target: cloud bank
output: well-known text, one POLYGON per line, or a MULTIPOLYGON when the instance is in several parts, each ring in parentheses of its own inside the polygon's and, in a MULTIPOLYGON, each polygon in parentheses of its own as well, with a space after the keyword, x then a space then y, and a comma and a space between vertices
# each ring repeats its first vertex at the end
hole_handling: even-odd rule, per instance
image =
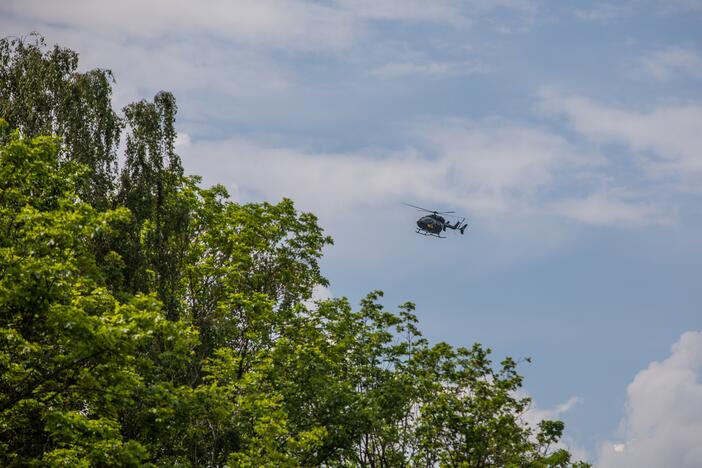
POLYGON ((637 170, 646 176, 649 183, 668 179, 675 184, 666 187, 683 191, 700 192, 702 177, 702 144, 700 138, 702 134, 702 106, 698 104, 668 105, 655 107, 647 111, 635 111, 602 104, 583 96, 564 96, 549 92, 544 92, 540 108, 548 113, 565 117, 572 128, 590 141, 605 145, 620 145, 633 154, 627 157, 637 170))
POLYGON ((407 145, 402 149, 374 148, 342 153, 317 152, 313 150, 270 145, 260 141, 243 138, 195 142, 183 150, 189 166, 212 181, 236 188, 244 197, 276 199, 286 196, 296 199, 306 208, 323 214, 410 200, 435 206, 451 206, 483 218, 506 216, 530 216, 560 218, 593 225, 637 226, 672 223, 674 214, 657 196, 641 191, 639 186, 626 187, 608 174, 612 166, 607 158, 553 132, 538 127, 500 120, 473 121, 458 119, 445 119, 412 125, 406 136, 407 145))
POLYGON ((671 355, 663 361, 652 362, 646 369, 638 373, 627 389, 627 395, 625 415, 621 421, 621 440, 603 444, 600 450, 598 466, 602 468, 666 467, 689 468, 702 466, 702 379, 702 332, 688 331, 673 345, 671 355))

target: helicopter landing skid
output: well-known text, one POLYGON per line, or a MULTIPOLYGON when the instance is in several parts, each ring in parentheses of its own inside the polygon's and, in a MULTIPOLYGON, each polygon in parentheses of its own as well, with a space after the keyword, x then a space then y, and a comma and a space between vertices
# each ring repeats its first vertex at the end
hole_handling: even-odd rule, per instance
POLYGON ((415 232, 418 234, 425 236, 435 237, 443 239, 447 238, 438 234, 430 233, 425 232, 419 229, 418 228, 415 232))

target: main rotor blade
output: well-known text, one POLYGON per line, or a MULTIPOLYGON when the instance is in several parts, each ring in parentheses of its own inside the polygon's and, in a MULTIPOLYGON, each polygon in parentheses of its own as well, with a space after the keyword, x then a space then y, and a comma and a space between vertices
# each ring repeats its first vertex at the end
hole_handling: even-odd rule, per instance
POLYGON ((435 212, 434 210, 430 210, 414 205, 406 203, 403 203, 404 205, 409 206, 415 208, 419 210, 425 211, 430 213, 434 213, 435 212))
POLYGON ((407 206, 408 206, 424 211, 431 213, 440 214, 451 214, 456 212, 454 211, 446 211, 430 210, 425 208, 410 204, 406 203, 402 203, 407 206))

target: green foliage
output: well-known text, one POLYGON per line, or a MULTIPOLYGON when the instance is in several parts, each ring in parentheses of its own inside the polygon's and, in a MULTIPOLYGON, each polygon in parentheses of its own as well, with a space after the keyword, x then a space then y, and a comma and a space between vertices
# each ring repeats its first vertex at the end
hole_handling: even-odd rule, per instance
POLYGON ((124 287, 132 293, 145 292, 155 290, 162 301, 170 320, 179 317, 178 288, 183 257, 187 249, 190 208, 188 200, 178 195, 184 181, 180 160, 174 151, 176 133, 174 128, 176 109, 175 99, 170 93, 160 92, 154 97, 154 103, 142 101, 128 105, 124 110, 128 129, 124 167, 122 171, 120 189, 116 201, 130 210, 133 215, 131 222, 125 227, 123 239, 115 248, 125 260, 124 287))
POLYGON ((24 137, 56 134, 62 137, 62 155, 85 166, 89 172, 80 181, 77 191, 82 198, 100 209, 107 208, 109 194, 114 188, 117 158, 116 154, 121 128, 121 121, 111 107, 112 79, 111 71, 97 69, 82 73, 77 72, 78 64, 78 54, 68 49, 56 46, 51 50, 44 52, 44 39, 32 33, 30 41, 19 39, 0 39, 0 116, 7 120, 11 128, 18 128, 24 137))
POLYGON ((20 139, 16 131, 0 151, 0 177, 3 183, 0 193, 0 409, 0 454, 20 465, 41 459, 50 464, 73 464, 80 460, 90 464, 140 464, 148 455, 140 441, 124 439, 119 417, 129 411, 141 391, 187 363, 196 338, 195 331, 183 323, 166 321, 160 309, 160 304, 151 297, 133 296, 129 302, 119 302, 104 286, 104 278, 97 265, 92 246, 94 237, 116 235, 114 225, 129 216, 124 208, 100 212, 78 200, 75 191, 78 179, 85 171, 71 163, 58 164, 58 140, 51 138, 20 139))
POLYGON ((570 454, 557 445, 564 428, 560 421, 544 421, 532 428, 521 419, 531 402, 517 395, 523 381, 510 357, 495 365, 484 347, 455 348, 445 343, 430 344, 420 332, 412 303, 406 303, 394 314, 380 304, 382 292, 370 293, 355 311, 345 298, 310 303, 314 286, 327 285, 318 265, 324 247, 331 243, 312 214, 297 212, 292 201, 241 205, 230 201, 224 187, 201 188, 197 177, 186 177, 174 149, 176 104, 169 92, 125 107, 123 119, 109 108, 109 72, 76 73, 77 54, 64 48, 42 53, 42 40, 0 42, 0 113, 11 121, 0 120, 0 458, 15 466, 378 466, 571 466, 570 454), (126 132, 126 151, 120 177, 111 167, 121 126, 126 132))

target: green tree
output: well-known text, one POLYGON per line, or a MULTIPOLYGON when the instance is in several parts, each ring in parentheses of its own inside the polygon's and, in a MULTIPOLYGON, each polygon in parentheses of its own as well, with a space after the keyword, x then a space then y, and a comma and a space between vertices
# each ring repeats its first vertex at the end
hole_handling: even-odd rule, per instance
POLYGON ((72 50, 57 46, 45 52, 44 38, 32 33, 27 40, 20 38, 11 39, 7 38, 0 39, 0 116, 25 137, 56 134, 62 136, 61 155, 85 166, 88 172, 79 182, 77 193, 86 201, 101 210, 108 208, 110 196, 115 187, 115 178, 117 167, 117 152, 122 122, 113 110, 111 101, 113 76, 109 70, 95 69, 82 73, 78 71, 78 54, 72 50))
POLYGON ((275 340, 287 331, 300 303, 311 298, 315 285, 326 285, 327 281, 322 277, 318 263, 323 247, 332 241, 319 227, 315 216, 296 212, 292 201, 284 200, 275 206, 267 203, 239 205, 230 201, 224 187, 216 186, 209 190, 202 190, 191 184, 183 196, 189 199, 192 207, 192 222, 184 273, 186 314, 201 332, 200 359, 208 358, 218 347, 234 348, 241 356, 238 374, 242 376, 249 367, 251 360, 260 350, 270 347, 275 340))
POLYGON ((129 214, 124 208, 101 213, 77 199, 75 190, 87 170, 78 164, 59 162, 59 142, 54 138, 23 139, 15 132, 7 136, 0 151, 0 297, 0 456, 20 466, 39 460, 51 464, 115 464, 136 465, 148 458, 143 443, 123 437, 120 420, 130 412, 139 393, 178 372, 186 363, 197 333, 184 324, 165 320, 158 302, 150 296, 135 296, 126 302, 119 301, 105 288, 102 272, 97 266, 91 243, 97 234, 114 235, 114 230, 129 214))
POLYGON ((517 395, 523 381, 512 358, 493 364, 489 350, 477 344, 470 348, 455 348, 445 343, 430 344, 422 335, 411 302, 390 313, 381 304, 382 292, 369 293, 356 311, 345 298, 310 303, 314 287, 328 284, 318 266, 324 248, 332 243, 311 213, 299 213, 288 198, 278 203, 240 204, 231 201, 224 187, 201 188, 199 178, 186 176, 175 150, 175 98, 168 92, 125 106, 123 118, 111 109, 109 71, 77 72, 77 53, 57 47, 45 53, 42 39, 31 41, 0 39, 0 114, 11 122, 0 121, 0 457, 14 465, 313 466, 346 467, 446 466, 467 467, 507 466, 522 467, 572 466, 569 453, 556 447, 565 427, 561 421, 544 421, 532 428, 522 420, 530 401, 517 395), (127 135, 122 171, 115 166, 119 132, 127 135))
MULTIPOLYGON (((313 286, 321 281, 317 261, 327 240, 312 217, 297 214, 289 200, 277 205, 238 205, 227 201, 222 187, 204 191, 192 183, 176 193, 192 207, 191 239, 182 273, 184 322, 167 320, 156 295, 114 294, 106 286, 110 271, 97 263, 93 242, 118 235, 134 218, 125 208, 100 212, 78 199, 74 191, 86 171, 74 162, 60 162, 57 139, 42 137, 29 140, 5 132, 0 157, 0 206, 0 272, 0 337, 0 454, 18 464, 40 461, 50 464, 128 464, 272 466, 568 466, 569 453, 549 449, 561 436, 563 423, 546 421, 532 429, 519 420, 530 402, 515 395, 522 381, 511 358, 494 369, 487 350, 476 344, 472 349, 454 348, 442 342, 431 347, 418 330, 412 304, 405 304, 396 315, 382 308, 380 291, 369 295, 355 312, 344 298, 307 305, 313 286)), ((123 265, 118 253, 111 252, 117 270, 123 265)))
POLYGON ((183 258, 187 249, 189 229, 190 206, 184 198, 179 195, 185 181, 180 159, 174 151, 176 132, 174 127, 177 108, 174 97, 168 92, 159 92, 152 103, 141 101, 125 106, 124 111, 128 131, 126 141, 125 164, 122 170, 118 203, 131 211, 133 218, 117 249, 125 261, 124 280, 126 289, 132 293, 155 290, 163 302, 169 319, 179 318, 180 276, 183 258))
POLYGON ((288 427, 294 432, 322 429, 319 447, 302 459, 304 465, 395 467, 400 466, 571 466, 570 455, 566 450, 553 450, 552 446, 562 436, 563 422, 545 420, 535 429, 522 420, 531 400, 516 396, 522 382, 514 361, 508 358, 495 367, 489 358, 490 351, 477 344, 470 349, 455 348, 443 342, 430 346, 417 327, 412 303, 403 304, 398 313, 387 312, 379 303, 382 293, 374 292, 364 299, 358 311, 353 311, 345 299, 325 301, 298 315, 294 323, 295 333, 288 333, 273 345, 270 378, 277 393, 283 397, 288 427))

